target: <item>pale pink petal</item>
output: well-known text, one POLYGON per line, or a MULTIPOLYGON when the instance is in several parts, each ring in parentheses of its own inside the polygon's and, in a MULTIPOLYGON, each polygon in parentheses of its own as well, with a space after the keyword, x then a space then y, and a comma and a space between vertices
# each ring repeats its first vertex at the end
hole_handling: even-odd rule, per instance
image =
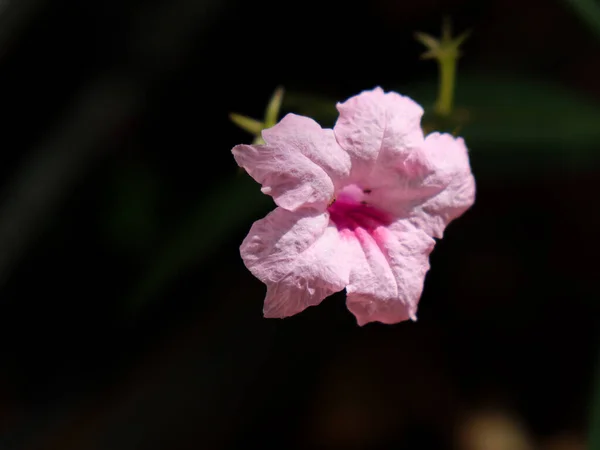
POLYGON ((333 198, 335 189, 339 187, 350 172, 350 157, 338 144, 331 129, 322 129, 313 119, 288 113, 278 124, 262 133, 266 145, 237 145, 232 151, 237 163, 262 185, 262 191, 273 197, 277 205, 291 211, 307 205, 323 211, 333 198))
POLYGON ((410 151, 409 156, 401 165, 378 169, 362 181, 362 186, 366 193, 361 200, 370 205, 388 212, 398 219, 410 219, 413 224, 427 232, 431 236, 441 238, 444 230, 450 221, 459 216, 473 204, 475 196, 475 182, 470 168, 467 150, 462 138, 455 138, 448 134, 433 133, 427 137, 419 147, 410 151))
POLYGON ((334 128, 334 133, 341 147, 349 153, 352 159, 352 178, 356 183, 368 177, 379 168, 398 166, 409 157, 409 150, 422 144, 423 138, 420 122, 423 112, 422 108, 410 98, 402 96, 394 92, 385 93, 380 87, 370 91, 365 91, 343 103, 338 103, 337 108, 340 114, 334 128))
POLYGON ((395 166, 382 166, 374 170, 371 174, 359 181, 364 193, 361 200, 400 219, 409 218, 413 215, 415 209, 420 205, 443 190, 444 186, 428 183, 427 180, 432 173, 419 148, 408 153, 406 160, 395 166))
POLYGON ((414 209, 411 220, 417 227, 422 229, 432 236, 441 238, 445 228, 452 220, 460 216, 475 202, 475 182, 469 163, 468 152, 463 139, 435 132, 426 137, 422 150, 425 156, 430 173, 423 181, 424 189, 436 189, 440 192, 424 201, 414 209))
POLYGON ((429 268, 429 256, 435 241, 424 232, 416 228, 406 221, 398 221, 386 227, 379 226, 369 232, 363 228, 356 228, 353 234, 344 235, 351 250, 352 262, 349 285, 347 287, 347 308, 355 315, 359 326, 374 321, 392 324, 412 318, 416 319, 417 306, 421 295, 425 276, 429 268))
POLYGON ((298 151, 326 172, 331 179, 336 189, 338 189, 347 183, 347 178, 350 172, 351 162, 348 153, 339 146, 332 129, 324 129, 316 122, 310 118, 293 114, 287 114, 276 126, 262 131, 263 138, 268 145, 278 148, 287 148, 298 151))
POLYGON ((267 294, 264 307, 264 317, 285 317, 293 315, 310 306, 319 304, 324 298, 343 289, 348 282, 349 276, 347 249, 342 243, 337 229, 329 223, 329 213, 317 213, 306 215, 277 208, 264 218, 254 223, 248 235, 241 245, 241 255, 247 267, 253 274, 267 285, 267 294))

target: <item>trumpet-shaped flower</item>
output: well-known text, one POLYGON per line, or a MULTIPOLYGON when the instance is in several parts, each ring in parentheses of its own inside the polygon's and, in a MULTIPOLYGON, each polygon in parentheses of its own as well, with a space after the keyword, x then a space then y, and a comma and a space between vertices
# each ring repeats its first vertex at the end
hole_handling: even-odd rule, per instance
POLYGON ((441 238, 448 223, 468 209, 474 202, 475 186, 464 141, 448 134, 432 133, 425 137, 421 129, 422 108, 409 98, 377 88, 359 94, 338 105, 339 117, 333 129, 324 129, 310 118, 289 114, 273 127, 262 132, 265 145, 237 145, 232 151, 237 163, 262 185, 262 192, 273 197, 277 208, 252 226, 241 246, 241 255, 248 269, 268 287, 263 311, 266 317, 288 317, 318 303, 333 293, 346 289, 348 309, 355 315, 359 325, 375 321, 391 324, 415 318, 435 238, 441 238))

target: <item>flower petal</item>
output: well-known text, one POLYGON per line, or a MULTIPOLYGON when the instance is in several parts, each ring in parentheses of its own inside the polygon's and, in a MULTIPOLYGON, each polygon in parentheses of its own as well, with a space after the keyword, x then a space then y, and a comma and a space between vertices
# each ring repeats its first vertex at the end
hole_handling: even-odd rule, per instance
POLYGON ((348 238, 348 244, 352 249, 352 266, 350 276, 350 283, 347 287, 347 307, 356 316, 359 326, 374 321, 391 324, 416 317, 417 306, 423 289, 424 278, 429 268, 429 255, 433 248, 435 241, 424 232, 416 228, 406 221, 398 221, 387 227, 379 226, 370 233, 360 227, 354 231, 356 239, 348 238))
POLYGON ((423 188, 438 189, 437 194, 427 199, 416 207, 411 220, 413 224, 427 232, 431 236, 441 238, 445 228, 451 221, 464 213, 475 202, 475 181, 469 164, 468 151, 462 138, 456 138, 449 134, 435 132, 426 137, 423 147, 424 156, 430 169, 430 173, 423 182, 423 188))
POLYGON ((242 257, 247 267, 253 274, 267 285, 267 294, 264 307, 264 317, 287 317, 300 312, 309 306, 317 305, 326 297, 343 289, 349 281, 349 269, 347 263, 346 247, 342 245, 338 230, 329 221, 329 213, 317 213, 305 215, 298 212, 291 212, 281 208, 277 208, 264 218, 254 223, 240 248, 242 257))
POLYGON ((232 151, 237 163, 246 170, 257 181, 262 184, 262 192, 272 195, 277 205, 291 211, 304 206, 311 206, 323 212, 334 196, 335 189, 341 186, 350 171, 350 157, 337 143, 332 130, 321 128, 313 119, 288 113, 276 126, 261 132, 266 145, 237 145, 232 151))
POLYGON ((378 87, 370 91, 365 91, 343 103, 338 103, 337 108, 340 114, 334 128, 335 135, 341 147, 349 153, 352 159, 352 176, 355 181, 359 181, 363 179, 380 166, 384 167, 397 164, 396 158, 406 159, 406 151, 421 144, 424 139, 420 125, 423 109, 411 99, 392 92, 386 93, 378 87))

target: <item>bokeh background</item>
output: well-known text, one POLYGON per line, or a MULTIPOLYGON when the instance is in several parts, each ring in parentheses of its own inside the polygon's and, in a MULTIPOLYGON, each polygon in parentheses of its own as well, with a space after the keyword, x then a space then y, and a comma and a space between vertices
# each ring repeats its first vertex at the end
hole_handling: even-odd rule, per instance
POLYGON ((600 448, 600 411, 593 415, 600 318, 598 298, 600 106, 600 5, 592 0, 469 0, 373 1, 111 0, 85 3, 73 0, 3 0, 0 4, 0 290, 0 450, 114 450, 275 448, 521 450, 576 450, 600 448), (456 103, 466 121, 461 131, 469 146, 478 189, 477 204, 449 227, 434 251, 416 323, 357 326, 340 293, 290 319, 262 319, 263 285, 244 268, 237 249, 252 223, 271 209, 273 204, 235 164, 229 149, 253 138, 228 121, 232 111, 260 119, 276 85, 285 87, 284 110, 312 115, 324 125, 332 125, 332 104, 376 85, 414 96, 429 111, 438 86, 435 63, 418 59, 424 49, 412 36, 416 30, 438 35, 443 16, 451 17, 456 31, 473 30, 460 61, 456 103))

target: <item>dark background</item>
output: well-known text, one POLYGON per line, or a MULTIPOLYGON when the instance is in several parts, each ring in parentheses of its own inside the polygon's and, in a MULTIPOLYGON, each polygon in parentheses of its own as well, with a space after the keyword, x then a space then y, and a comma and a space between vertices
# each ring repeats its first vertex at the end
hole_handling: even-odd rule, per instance
POLYGON ((368 2, 180 0, 78 2, 74 0, 17 0, 0 2, 0 260, 0 449, 65 450, 75 449, 318 448, 517 450, 525 449, 580 450, 594 445, 588 439, 598 346, 598 190, 600 138, 600 35, 589 12, 579 15, 569 2, 534 0, 372 1, 368 2), (283 85, 291 100, 283 109, 310 114, 331 126, 328 110, 310 104, 308 95, 337 101, 378 85, 413 95, 428 109, 436 91, 436 64, 418 59, 423 49, 412 37, 416 30, 437 35, 444 15, 451 16, 456 30, 473 29, 459 66, 457 105, 470 115, 464 129, 478 188, 476 205, 450 226, 434 251, 416 323, 357 326, 340 293, 286 321, 262 319, 263 285, 244 268, 237 249, 252 223, 271 209, 273 204, 235 164, 229 149, 253 138, 228 121, 232 110, 259 119, 275 86, 283 85))

